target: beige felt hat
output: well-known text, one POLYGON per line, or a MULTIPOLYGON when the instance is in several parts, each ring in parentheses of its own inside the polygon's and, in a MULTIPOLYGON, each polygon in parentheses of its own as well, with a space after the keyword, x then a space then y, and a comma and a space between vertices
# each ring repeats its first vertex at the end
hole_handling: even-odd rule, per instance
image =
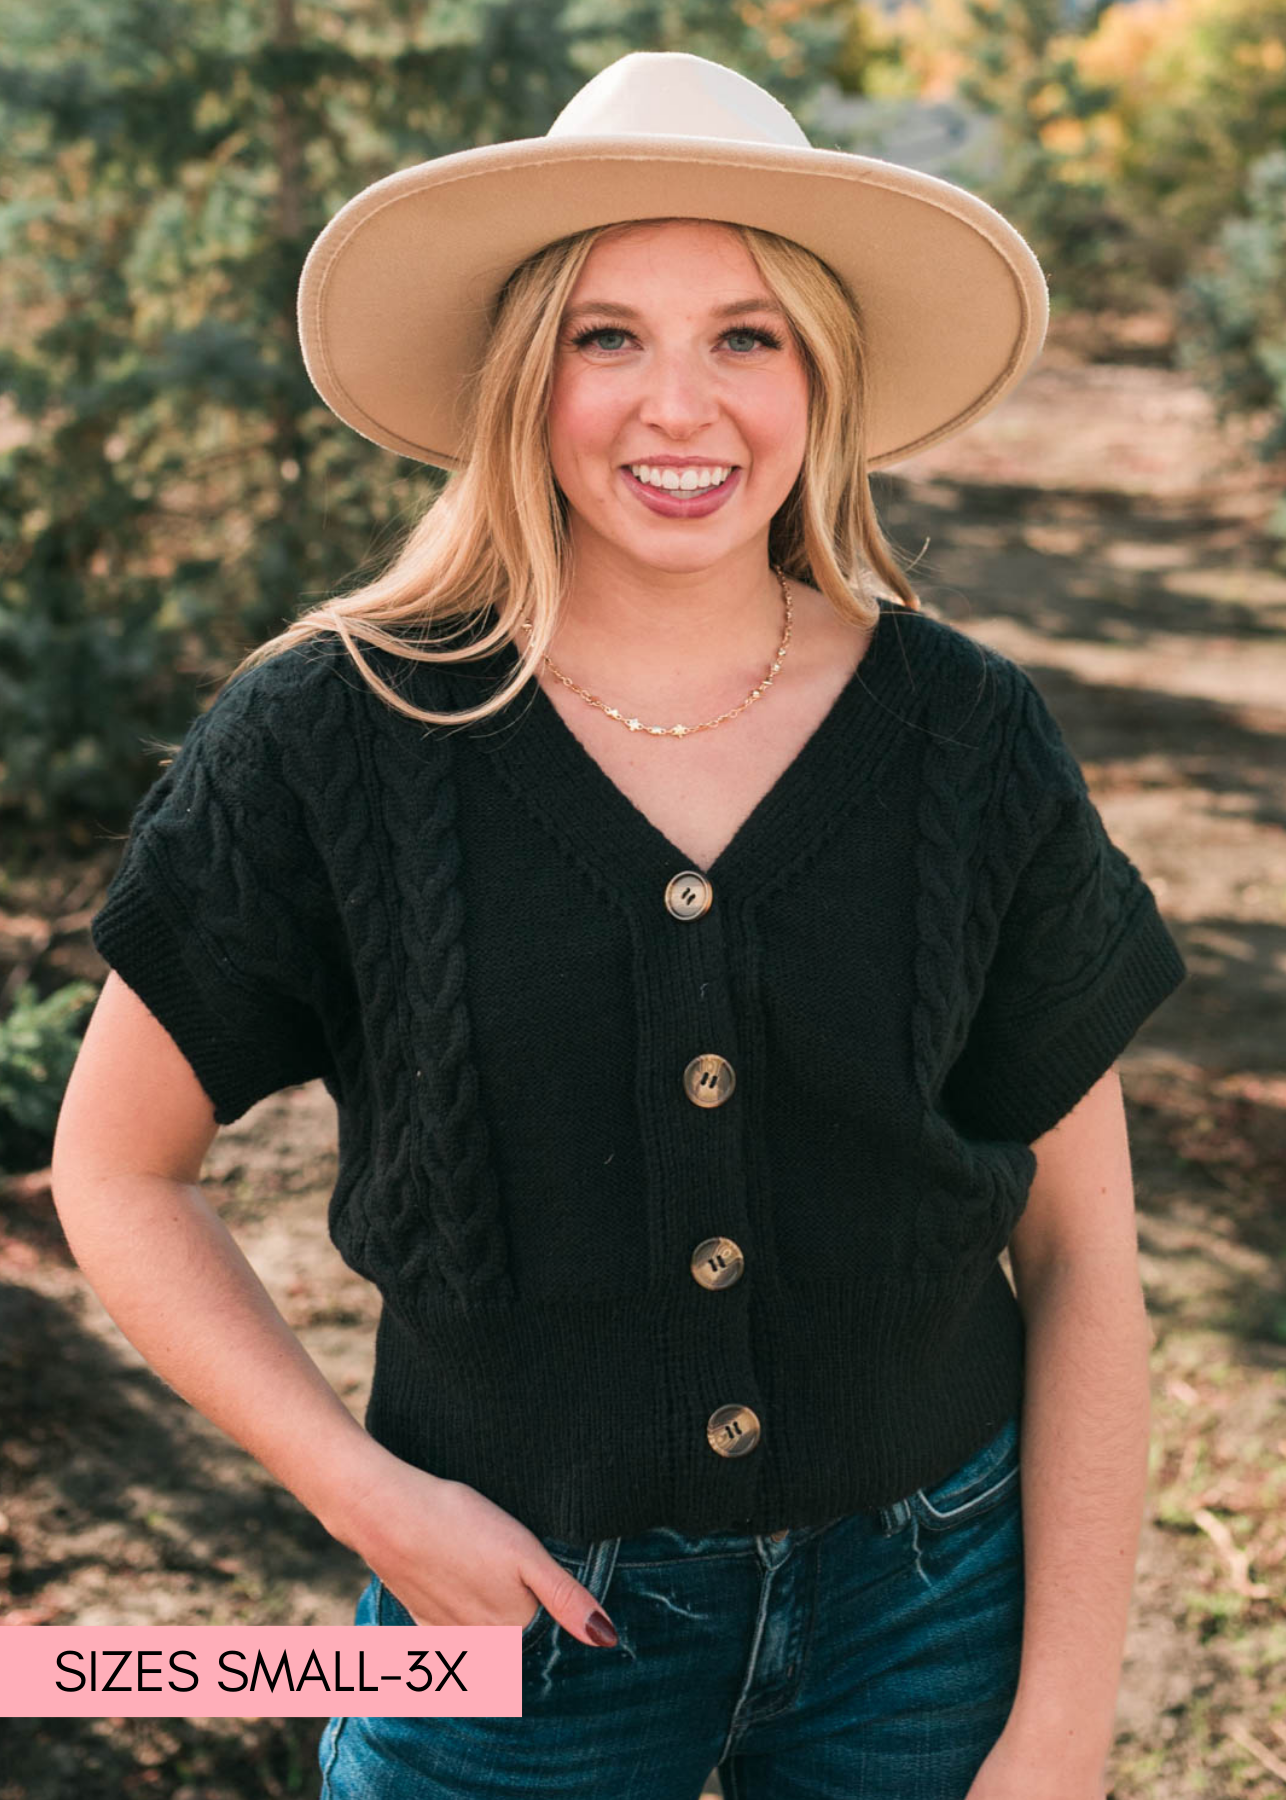
POLYGON ((514 266, 552 240, 598 224, 676 216, 744 223, 784 235, 814 252, 847 282, 864 315, 870 364, 869 467, 895 462, 959 432, 992 408, 1022 379, 1040 353, 1049 319, 1043 270, 1025 239, 992 206, 958 185, 879 158, 813 148, 790 112, 757 84, 718 63, 687 53, 635 52, 605 67, 568 102, 545 134, 435 157, 382 178, 350 199, 321 231, 305 259, 298 292, 298 323, 307 373, 327 406, 365 439, 450 471, 463 467, 462 403, 483 354, 491 305, 514 266))

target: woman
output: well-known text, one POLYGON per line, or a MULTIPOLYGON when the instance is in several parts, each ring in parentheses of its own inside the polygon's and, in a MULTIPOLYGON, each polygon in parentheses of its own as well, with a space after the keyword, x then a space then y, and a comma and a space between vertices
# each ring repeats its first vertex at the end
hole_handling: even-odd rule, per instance
POLYGON ((694 56, 628 55, 588 83, 543 139, 445 157, 374 184, 333 218, 308 257, 299 298, 305 358, 323 399, 364 436, 455 472, 385 577, 308 613, 246 659, 141 804, 93 939, 112 968, 67 1092, 53 1181, 72 1249, 119 1325, 169 1382, 259 1458, 368 1565, 358 1622, 521 1626, 525 1706, 521 1719, 332 1719, 321 1741, 324 1796, 695 1795, 715 1763, 733 1800, 852 1794, 900 1800, 1101 1800, 1147 1461, 1147 1335, 1135 1258, 1128 1151, 1115 1057, 1186 972, 1140 873, 1108 838, 1058 726, 1019 667, 921 612, 873 517, 867 471, 960 429, 1021 379, 1045 331, 1045 283, 1023 240, 972 195, 892 165, 810 148, 789 113, 744 78, 694 56), (278 1088, 318 1076, 340 1109, 340 1169, 328 1221, 340 1253, 383 1294, 370 1408, 360 1428, 300 1348, 195 1185, 214 1130, 278 1088))

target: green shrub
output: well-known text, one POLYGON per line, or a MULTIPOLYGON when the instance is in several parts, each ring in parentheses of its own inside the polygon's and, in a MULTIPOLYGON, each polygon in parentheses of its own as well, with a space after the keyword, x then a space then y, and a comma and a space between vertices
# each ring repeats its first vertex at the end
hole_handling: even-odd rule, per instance
MULTIPOLYGON (((1183 284, 1178 298, 1183 327, 1179 348, 1180 364, 1195 373, 1212 394, 1221 417, 1258 414, 1264 421, 1263 433, 1253 442, 1257 455, 1265 461, 1286 454, 1286 149, 1276 149, 1260 158, 1248 172, 1246 214, 1225 221, 1204 262, 1183 284)), ((1286 539, 1286 500, 1281 498, 1268 528, 1276 535, 1286 539)))
POLYGON ((0 1022, 0 1172, 15 1173, 48 1163, 58 1114, 83 1033, 82 1015, 96 1001, 98 989, 90 982, 76 981, 64 985, 41 1000, 31 982, 19 987, 13 1008, 0 1022))

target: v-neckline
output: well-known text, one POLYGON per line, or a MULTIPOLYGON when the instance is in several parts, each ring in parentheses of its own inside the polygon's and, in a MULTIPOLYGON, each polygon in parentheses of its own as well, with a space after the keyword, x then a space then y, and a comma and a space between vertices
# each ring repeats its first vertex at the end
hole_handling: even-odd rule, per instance
MULTIPOLYGON (((864 654, 808 737, 742 820, 715 859, 703 868, 668 837, 616 782, 568 724, 538 680, 503 711, 465 729, 497 759, 500 770, 558 833, 570 839, 612 879, 619 881, 623 868, 664 881, 684 869, 697 868, 711 883, 748 888, 775 871, 825 825, 839 806, 874 774, 899 727, 910 727, 911 703, 919 698, 915 675, 925 668, 918 656, 913 670, 896 620, 886 625, 889 615, 908 612, 897 603, 880 596, 880 616, 864 654)), ((485 660, 492 674, 507 680, 518 663, 518 648, 509 642, 485 660)), ((476 671, 484 664, 460 665, 476 671)))

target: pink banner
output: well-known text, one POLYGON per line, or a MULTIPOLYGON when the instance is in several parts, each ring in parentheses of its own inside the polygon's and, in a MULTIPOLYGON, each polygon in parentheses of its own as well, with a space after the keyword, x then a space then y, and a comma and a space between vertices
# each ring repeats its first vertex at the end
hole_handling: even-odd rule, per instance
POLYGON ((17 1625, 0 1630, 0 1717, 139 1717, 521 1716, 521 1627, 340 1626, 224 1627, 215 1626, 109 1627, 17 1625))

